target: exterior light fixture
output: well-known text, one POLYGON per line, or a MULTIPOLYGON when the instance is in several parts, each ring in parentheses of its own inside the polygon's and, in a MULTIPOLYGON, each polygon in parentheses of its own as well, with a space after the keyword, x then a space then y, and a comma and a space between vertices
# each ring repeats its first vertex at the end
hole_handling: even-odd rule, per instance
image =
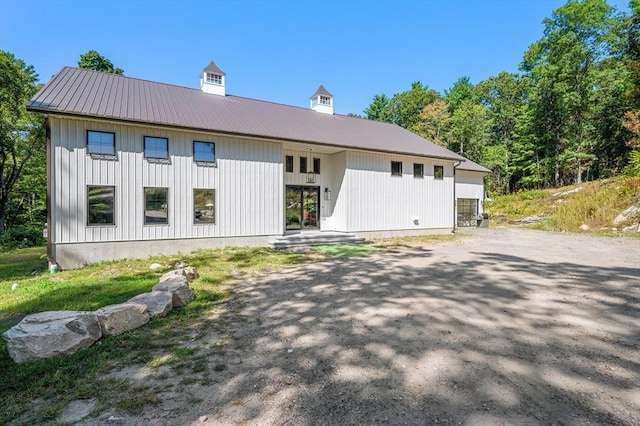
POLYGON ((331 200, 331 190, 329 188, 325 188, 324 193, 324 199, 328 201, 331 200))

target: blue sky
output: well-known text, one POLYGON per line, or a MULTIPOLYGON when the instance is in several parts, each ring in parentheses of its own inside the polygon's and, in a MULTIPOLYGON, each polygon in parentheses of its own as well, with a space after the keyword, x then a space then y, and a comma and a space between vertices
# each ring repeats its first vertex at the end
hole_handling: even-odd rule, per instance
MULTIPOLYGON (((76 66, 81 54, 93 49, 106 56, 128 76, 198 88, 200 71, 213 59, 227 74, 227 93, 308 108, 309 97, 321 83, 333 94, 336 113, 362 113, 377 93, 392 95, 410 88, 411 82, 418 80, 441 93, 465 74, 475 83, 504 71, 515 72, 527 47, 542 36, 542 20, 566 2, 562 0, 499 0, 295 1, 89 0, 0 0, 0 49, 10 52, 34 66, 44 83, 64 65, 76 66)), ((609 0, 610 4, 623 11, 628 11, 626 0, 609 0)))

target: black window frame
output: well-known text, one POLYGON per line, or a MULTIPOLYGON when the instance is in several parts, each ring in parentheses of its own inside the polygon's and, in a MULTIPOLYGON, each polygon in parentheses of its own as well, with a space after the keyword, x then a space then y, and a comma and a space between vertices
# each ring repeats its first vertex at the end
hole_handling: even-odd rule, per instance
POLYGON ((434 165, 434 179, 437 180, 443 180, 444 178, 444 166, 440 165, 434 165))
POLYGON ((153 159, 168 159, 169 157, 169 140, 167 137, 151 136, 147 135, 143 136, 143 142, 144 158, 153 159), (166 143, 166 155, 164 156, 151 156, 147 154, 147 139, 151 139, 164 140, 166 143))
POLYGON ((169 225, 169 187, 155 187, 149 186, 151 187, 143 187, 143 195, 144 199, 143 200, 144 204, 143 213, 143 222, 145 226, 164 225, 169 225), (163 222, 147 222, 147 190, 150 189, 155 190, 164 189, 166 192, 165 202, 166 214, 166 220, 163 222))
POLYGON ((424 164, 422 163, 413 163, 413 172, 414 178, 424 178, 424 164))
POLYGON ((285 171, 288 173, 293 173, 294 171, 294 156, 290 155, 286 155, 285 158, 285 171))
POLYGON ((116 136, 115 132, 100 131, 87 129, 86 134, 86 148, 88 154, 97 155, 101 155, 116 156, 116 136), (112 152, 95 152, 90 149, 90 133, 101 134, 111 134, 113 139, 112 144, 112 152))
POLYGON ((195 162, 200 163, 207 163, 212 164, 216 163, 216 157, 215 142, 202 141, 198 140, 194 140, 193 143, 193 157, 195 162), (204 144, 211 145, 213 148, 213 160, 200 159, 196 157, 196 144, 204 144))
POLYGON ((391 175, 394 176, 402 176, 403 174, 403 162, 401 161, 391 161, 391 175), (398 166, 399 164, 399 170, 394 171, 394 166, 398 166))
POLYGON ((302 173, 307 173, 308 171, 308 162, 307 157, 300 157, 299 160, 299 167, 300 165, 299 172, 302 173))
POLYGON ((116 226, 116 187, 113 185, 87 185, 87 222, 86 220, 87 226, 116 226), (108 188, 112 189, 111 216, 112 222, 91 222, 91 204, 90 195, 91 189, 103 189, 108 188))
POLYGON ((313 172, 316 174, 320 174, 320 167, 321 163, 320 158, 313 158, 313 172))
POLYGON ((216 224, 216 190, 213 188, 193 188, 193 213, 194 225, 212 225, 216 224), (208 210, 206 209, 198 209, 196 203, 196 191, 208 191, 212 192, 213 197, 212 216, 212 221, 197 221, 197 219, 201 218, 203 214, 201 210, 208 210), (201 211, 201 215, 199 218, 196 212, 201 211))

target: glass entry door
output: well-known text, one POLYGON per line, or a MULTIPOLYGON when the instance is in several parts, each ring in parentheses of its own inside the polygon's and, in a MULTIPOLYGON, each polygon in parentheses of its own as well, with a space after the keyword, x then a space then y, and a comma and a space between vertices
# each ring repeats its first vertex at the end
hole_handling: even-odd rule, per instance
POLYGON ((320 187, 286 186, 286 230, 304 230, 319 229, 318 217, 319 211, 319 201, 320 187))

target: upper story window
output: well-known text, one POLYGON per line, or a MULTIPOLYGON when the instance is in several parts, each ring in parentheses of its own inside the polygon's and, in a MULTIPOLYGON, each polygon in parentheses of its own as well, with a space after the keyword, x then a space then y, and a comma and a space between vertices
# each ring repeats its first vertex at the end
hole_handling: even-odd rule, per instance
POLYGON ((87 152, 90 154, 115 155, 115 133, 111 132, 106 132, 87 130, 87 152))
POLYGON ((414 163, 414 177, 417 178, 423 178, 424 176, 424 165, 420 163, 414 163))
POLYGON ((210 73, 206 73, 206 82, 212 84, 222 85, 222 75, 218 74, 210 73))
POLYGON ((195 162, 215 162, 215 143, 209 142, 193 141, 193 154, 195 162))
POLYGON ((307 158, 305 157, 300 157, 300 164, 299 162, 300 168, 300 173, 307 173, 307 158))
POLYGON ((402 162, 396 161, 391 161, 391 175, 394 176, 402 176, 403 172, 402 167, 402 162))
POLYGON ((444 167, 440 165, 435 165, 434 168, 434 179, 441 180, 444 178, 444 167))
POLYGON ((292 156, 287 155, 286 158, 286 172, 291 173, 294 171, 294 157, 292 156))
POLYGON ((168 138, 156 137, 144 136, 144 154, 145 158, 168 159, 168 138))
POLYGON ((331 105, 331 98, 327 96, 320 95, 320 104, 325 105, 331 105))
POLYGON ((313 158, 313 172, 316 174, 320 174, 320 158, 313 158))

